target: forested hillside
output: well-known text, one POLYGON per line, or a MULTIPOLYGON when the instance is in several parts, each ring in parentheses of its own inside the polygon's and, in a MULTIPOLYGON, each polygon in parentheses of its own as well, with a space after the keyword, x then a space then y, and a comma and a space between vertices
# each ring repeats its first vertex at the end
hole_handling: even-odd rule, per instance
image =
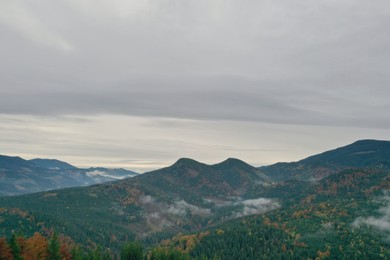
POLYGON ((178 236, 169 241, 163 242, 167 248, 177 248, 189 254, 193 257, 200 257, 228 259, 314 259, 318 258, 345 259, 387 259, 390 255, 390 247, 389 243, 390 233, 387 227, 389 223, 390 194, 383 191, 390 189, 390 171, 348 170, 322 180, 317 184, 305 190, 298 196, 291 199, 288 207, 272 211, 263 215, 257 215, 227 222, 204 233, 190 236, 178 236))
MULTIPOLYGON (((88 187, 66 189, 12 197, 0 197, 0 236, 10 241, 13 235, 22 234, 26 239, 38 232, 43 236, 50 237, 55 230, 61 236, 86 251, 86 255, 99 249, 111 256, 117 256, 128 241, 139 241, 143 246, 143 256, 160 255, 163 259, 171 255, 175 259, 272 259, 317 259, 332 258, 372 259, 389 258, 390 220, 390 171, 387 166, 387 142, 373 142, 365 141, 357 143, 307 159, 335 170, 317 178, 302 179, 297 171, 291 177, 276 181, 271 172, 265 172, 236 159, 229 159, 216 165, 208 165, 189 159, 181 159, 171 166, 132 178, 88 187), (365 155, 364 163, 359 159, 354 167, 353 161, 356 155, 360 158, 361 154, 365 155), (341 166, 337 155, 344 156, 347 165, 341 166)), ((308 168, 302 168, 304 175, 310 174, 308 168)))

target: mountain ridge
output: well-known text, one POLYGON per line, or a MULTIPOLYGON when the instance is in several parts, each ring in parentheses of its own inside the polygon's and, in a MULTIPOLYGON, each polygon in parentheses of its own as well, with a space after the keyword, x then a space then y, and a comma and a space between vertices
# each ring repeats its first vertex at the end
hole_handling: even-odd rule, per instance
POLYGON ((138 173, 121 169, 92 168, 82 169, 62 161, 54 159, 38 159, 26 160, 17 156, 12 156, 0 155, 0 196, 10 196, 58 189, 70 187, 90 185, 134 176, 138 173))
POLYGON ((320 153, 295 162, 280 162, 272 165, 259 167, 259 169, 265 172, 265 174, 275 181, 281 181, 291 179, 308 179, 315 181, 335 173, 341 170, 351 168, 362 168, 367 167, 386 168, 390 168, 390 141, 369 139, 363 139, 347 145, 320 153))
POLYGON ((72 169, 76 169, 78 168, 66 162, 55 159, 51 159, 35 158, 36 159, 27 160, 30 162, 39 167, 51 169, 58 169, 65 170, 72 169))
MULTIPOLYGON (((210 165, 187 158, 181 158, 170 166, 131 178, 86 187, 70 188, 13 197, 0 197, 0 215, 4 224, 0 229, 0 236, 9 234, 11 228, 17 228, 19 222, 30 221, 22 232, 28 232, 55 229, 77 238, 80 243, 93 237, 95 241, 106 247, 116 247, 127 240, 138 239, 146 243, 153 244, 181 233, 196 232, 207 229, 228 221, 237 221, 240 225, 242 217, 258 218, 260 222, 272 223, 275 228, 285 228, 278 225, 278 217, 282 216, 288 226, 288 218, 292 218, 294 225, 286 229, 292 246, 295 240, 300 243, 300 239, 295 230, 309 235, 323 227, 323 221, 330 222, 335 214, 342 220, 347 233, 352 221, 361 214, 370 216, 366 206, 376 210, 371 204, 382 192, 390 187, 390 169, 378 167, 387 155, 387 144, 373 153, 369 142, 360 142, 351 146, 343 147, 320 154, 317 159, 335 156, 344 150, 346 156, 364 155, 372 158, 364 162, 371 166, 363 169, 357 167, 350 169, 337 165, 331 166, 328 159, 321 162, 316 161, 311 158, 307 164, 286 164, 285 171, 292 169, 291 175, 279 180, 271 176, 276 172, 264 171, 237 159, 229 158, 219 163, 210 165), (313 223, 307 223, 311 228, 310 232, 306 232, 303 227, 297 226, 308 213, 313 223), (13 209, 18 209, 29 216, 27 220, 16 218, 13 209), (313 176, 314 182, 306 176, 313 176), (274 210, 277 217, 272 218, 274 210), (268 216, 272 222, 267 221, 268 216)), ((242 234, 251 235, 244 229, 242 234)), ((381 146, 381 142, 372 144, 381 146)), ((339 231, 340 237, 345 233, 339 231)))
POLYGON ((70 188, 13 197, 6 197, 0 198, 0 205, 7 207, 20 208, 37 215, 51 223, 61 223, 66 226, 68 231, 72 233, 77 233, 79 238, 87 240, 86 234, 92 234, 106 243, 111 243, 107 240, 114 229, 118 238, 128 236, 140 239, 150 239, 155 236, 159 237, 160 233, 167 235, 182 232, 196 231, 222 221, 249 214, 268 211, 278 207, 279 203, 271 198, 259 198, 257 192, 262 190, 264 185, 270 185, 262 174, 260 170, 236 159, 229 159, 214 165, 209 165, 190 159, 181 158, 170 166, 131 178, 85 187, 70 188), (96 226, 107 226, 111 226, 102 233, 96 230, 96 226))

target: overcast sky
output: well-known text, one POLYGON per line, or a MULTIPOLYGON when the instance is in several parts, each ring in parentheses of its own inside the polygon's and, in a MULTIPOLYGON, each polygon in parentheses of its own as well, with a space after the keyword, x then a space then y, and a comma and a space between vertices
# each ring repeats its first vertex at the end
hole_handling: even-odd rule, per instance
POLYGON ((216 163, 230 157, 236 157, 257 166, 282 161, 298 160, 313 154, 348 144, 359 139, 390 139, 390 2, 386 0, 367 1, 361 0, 133 0, 0 0, 0 153, 28 158, 40 157, 61 159, 78 166, 98 166, 123 167, 141 172, 169 165, 181 157, 189 157, 208 163, 216 163))

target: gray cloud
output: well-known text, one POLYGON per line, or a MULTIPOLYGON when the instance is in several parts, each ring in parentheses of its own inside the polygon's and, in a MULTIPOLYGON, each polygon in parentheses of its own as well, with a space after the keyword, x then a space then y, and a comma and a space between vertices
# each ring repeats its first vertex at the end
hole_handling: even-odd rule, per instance
POLYGON ((389 127, 388 115, 383 112, 390 107, 378 99, 378 103, 368 104, 363 101, 347 99, 322 93, 310 93, 310 91, 293 93, 287 96, 279 91, 267 91, 276 93, 267 93, 266 89, 260 85, 259 89, 246 89, 243 84, 238 84, 233 88, 227 87, 223 90, 193 88, 184 90, 176 89, 160 91, 157 86, 154 92, 125 90, 112 90, 88 93, 84 92, 71 92, 65 91, 26 93, 3 93, 0 98, 0 112, 11 114, 62 115, 93 114, 116 114, 142 116, 205 120, 220 120, 249 121, 273 123, 324 125, 337 126, 352 126, 385 128, 389 127))
POLYGON ((244 208, 242 214, 244 216, 254 214, 264 213, 266 212, 280 207, 279 203, 271 199, 263 198, 256 198, 258 199, 243 200, 243 201, 239 203, 244 205, 244 208))
POLYGON ((66 52, 72 51, 73 47, 69 42, 56 32, 50 29, 50 24, 46 24, 42 21, 32 12, 28 6, 28 3, 23 4, 23 1, 10 1, 6 0, 2 2, 0 13, 0 22, 1 22, 33 43, 66 52))
POLYGON ((173 203, 168 203, 159 201, 149 195, 144 195, 139 198, 139 202, 142 206, 144 210, 144 217, 148 226, 150 227, 152 231, 161 230, 164 228, 175 225, 174 223, 177 223, 179 217, 184 217, 188 215, 188 214, 204 216, 208 216, 211 214, 211 210, 194 205, 187 202, 183 200, 174 201, 173 203))
POLYGON ((181 201, 177 201, 172 205, 170 205, 166 212, 174 215, 185 216, 187 215, 187 211, 191 212, 191 214, 197 215, 201 215, 206 216, 211 214, 211 213, 210 209, 203 208, 190 204, 183 200, 179 200, 181 201))
POLYGON ((378 213, 380 214, 379 216, 359 217, 352 223, 353 228, 354 227, 358 227, 364 225, 370 226, 371 227, 377 230, 386 236, 386 240, 390 243, 390 196, 389 192, 386 191, 383 197, 381 198, 380 199, 380 203, 385 205, 383 207, 379 208, 378 213))
POLYGON ((140 203, 143 204, 152 204, 156 203, 154 198, 149 195, 144 195, 146 196, 142 196, 140 199, 140 203))
POLYGON ((165 215, 169 215, 186 216, 188 212, 195 215, 210 215, 211 213, 210 209, 202 208, 192 204, 188 203, 183 200, 174 201, 173 203, 169 204, 161 202, 156 201, 153 197, 149 195, 144 195, 146 196, 141 196, 139 202, 143 205, 145 205, 148 210, 148 215, 155 214, 151 216, 157 216, 165 215), (149 211, 154 211, 151 214, 149 211))
POLYGON ((3 1, 0 16, 0 31, 3 36, 1 69, 0 114, 65 115, 115 114, 210 120, 214 119, 263 122, 389 128, 388 101, 390 95, 388 70, 390 63, 388 47, 390 39, 388 27, 390 4, 382 0, 370 5, 363 1, 315 1, 271 1, 187 1, 182 3, 175 1, 103 1, 45 1, 34 4, 27 1, 3 1), (15 10, 11 16, 9 10, 15 10))
POLYGON ((264 198, 256 198, 258 199, 240 200, 239 200, 233 203, 233 205, 242 207, 242 210, 234 212, 232 215, 232 217, 236 218, 251 215, 258 214, 262 214, 280 207, 280 204, 276 201, 272 199, 264 198))
POLYGON ((159 229, 174 225, 173 223, 177 222, 177 217, 185 217, 189 214, 204 217, 212 216, 215 212, 225 207, 232 207, 228 217, 233 218, 237 218, 250 215, 258 214, 262 214, 280 207, 280 205, 276 200, 265 198, 261 198, 245 200, 239 197, 231 197, 224 201, 213 199, 204 199, 204 201, 210 204, 207 208, 202 207, 191 204, 183 200, 174 201, 170 203, 158 201, 150 195, 144 195, 139 198, 139 202, 142 206, 144 210, 144 217, 147 223, 152 230, 159 229))
POLYGON ((273 199, 260 197, 260 198, 244 200, 240 197, 231 197, 226 200, 204 199, 205 202, 210 203, 214 205, 218 208, 229 207, 234 206, 240 210, 235 209, 230 216, 233 218, 237 218, 250 215, 258 214, 262 214, 275 209, 280 208, 281 205, 277 201, 273 199))

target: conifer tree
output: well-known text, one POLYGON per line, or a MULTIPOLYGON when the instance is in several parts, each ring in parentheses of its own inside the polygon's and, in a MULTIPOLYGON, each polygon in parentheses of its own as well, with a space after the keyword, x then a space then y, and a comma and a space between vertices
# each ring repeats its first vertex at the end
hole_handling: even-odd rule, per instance
POLYGON ((48 254, 47 260, 59 260, 61 259, 60 254, 60 245, 58 240, 58 236, 56 232, 54 232, 49 242, 48 249, 48 254))
POLYGON ((143 250, 142 245, 141 245, 138 243, 126 243, 122 249, 121 254, 121 259, 124 260, 142 260, 143 258, 143 250))
POLYGON ((76 246, 72 248, 71 253, 71 258, 74 260, 80 260, 84 259, 84 254, 82 250, 81 251, 80 247, 76 246))
POLYGON ((20 246, 17 241, 17 238, 15 234, 13 234, 9 242, 9 245, 11 249, 13 255, 13 259, 16 260, 22 260, 21 254, 21 250, 20 246))

